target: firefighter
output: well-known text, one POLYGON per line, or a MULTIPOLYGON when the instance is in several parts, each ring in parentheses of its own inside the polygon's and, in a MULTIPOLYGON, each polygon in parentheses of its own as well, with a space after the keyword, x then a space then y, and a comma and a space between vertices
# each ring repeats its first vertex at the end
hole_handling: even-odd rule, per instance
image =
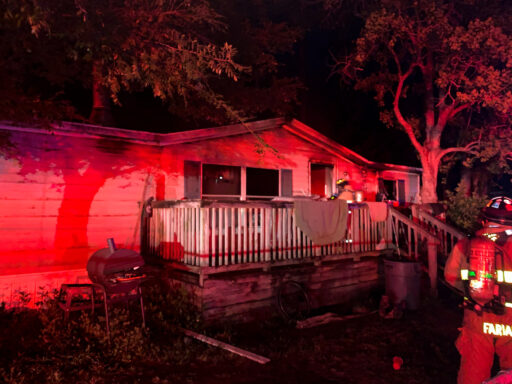
POLYGON ((353 202, 355 199, 355 195, 354 191, 351 186, 349 180, 345 178, 341 178, 343 179, 338 179, 336 182, 337 189, 337 193, 330 198, 333 199, 339 199, 346 200, 349 202, 353 202))
POLYGON ((453 249, 446 263, 444 274, 446 281, 453 286, 464 292, 464 316, 460 334, 455 343, 461 357, 457 384, 479 384, 490 377, 495 353, 499 356, 500 369, 512 369, 512 235, 512 199, 502 196, 492 199, 482 211, 482 220, 483 228, 477 232, 474 238, 460 240, 453 249))

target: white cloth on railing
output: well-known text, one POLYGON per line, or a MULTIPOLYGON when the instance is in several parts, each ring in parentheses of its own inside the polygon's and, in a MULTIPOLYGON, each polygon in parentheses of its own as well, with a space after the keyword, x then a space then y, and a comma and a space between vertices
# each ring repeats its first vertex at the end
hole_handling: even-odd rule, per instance
POLYGON ((376 222, 380 221, 384 221, 387 219, 388 211, 388 207, 386 203, 384 202, 366 202, 369 208, 369 214, 372 221, 376 222))
POLYGON ((348 209, 348 205, 347 201, 343 200, 315 201, 298 200, 294 202, 295 208, 295 221, 298 227, 317 245, 324 245, 336 242, 342 240, 345 236, 347 223, 348 209))

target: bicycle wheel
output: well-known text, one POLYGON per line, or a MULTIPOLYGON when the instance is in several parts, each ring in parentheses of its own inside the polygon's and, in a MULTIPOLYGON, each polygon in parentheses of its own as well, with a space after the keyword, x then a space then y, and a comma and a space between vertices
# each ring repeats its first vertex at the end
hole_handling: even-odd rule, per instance
POLYGON ((308 294, 302 285, 296 281, 291 280, 281 283, 279 288, 277 298, 279 311, 284 319, 288 321, 296 321, 305 319, 309 315, 310 309, 310 303, 308 294))

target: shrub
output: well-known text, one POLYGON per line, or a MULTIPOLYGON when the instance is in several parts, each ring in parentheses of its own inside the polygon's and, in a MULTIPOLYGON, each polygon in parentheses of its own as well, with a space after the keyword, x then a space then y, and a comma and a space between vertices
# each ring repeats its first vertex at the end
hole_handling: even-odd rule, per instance
POLYGON ((480 195, 475 192, 468 196, 464 191, 463 187, 460 182, 454 192, 448 191, 446 194, 447 198, 445 202, 447 206, 447 220, 464 232, 471 234, 475 232, 481 225, 479 221, 481 209, 484 207, 488 200, 487 196, 480 195))
POLYGON ((145 291, 146 317, 149 326, 146 330, 141 327, 140 311, 138 301, 131 304, 131 308, 121 305, 109 307, 111 338, 107 336, 104 316, 101 309, 93 316, 89 311, 71 313, 69 320, 65 320, 63 312, 58 306, 54 294, 42 295, 43 299, 37 310, 6 309, 0 306, 0 344, 4 346, 0 355, 0 381, 11 384, 40 382, 49 383, 104 383, 131 382, 139 380, 137 376, 145 365, 171 367, 186 364, 187 360, 204 352, 195 344, 186 345, 184 337, 177 327, 198 328, 200 324, 196 307, 192 303, 192 298, 183 290, 178 288, 164 289, 159 285, 145 291))

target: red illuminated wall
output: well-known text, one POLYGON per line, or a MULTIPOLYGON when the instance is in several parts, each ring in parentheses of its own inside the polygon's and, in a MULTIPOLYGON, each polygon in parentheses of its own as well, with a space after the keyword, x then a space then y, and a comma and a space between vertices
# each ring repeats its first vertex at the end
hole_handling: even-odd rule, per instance
POLYGON ((2 138, 2 154, 0 162, 0 260, 2 267, 0 275, 7 275, 84 268, 89 255, 94 251, 106 246, 106 238, 113 237, 120 246, 137 248, 139 243, 138 221, 139 202, 155 193, 155 181, 163 182, 159 169, 159 149, 152 146, 136 145, 121 141, 107 140, 100 138, 83 138, 54 134, 11 131, 0 131, 2 138))
POLYGON ((169 145, 163 148, 162 157, 162 167, 167 173, 166 192, 167 197, 180 199, 184 198, 184 188, 183 165, 186 160, 213 164, 243 166, 260 168, 279 169, 291 169, 293 173, 293 196, 311 196, 311 162, 333 165, 333 188, 334 181, 348 173, 354 188, 358 190, 366 189, 368 198, 374 200, 377 186, 376 172, 366 169, 365 178, 361 175, 364 168, 330 152, 279 127, 275 129, 270 129, 259 133, 260 137, 271 147, 277 151, 277 155, 267 148, 262 155, 256 151, 258 143, 252 134, 246 134, 182 144, 169 145))

